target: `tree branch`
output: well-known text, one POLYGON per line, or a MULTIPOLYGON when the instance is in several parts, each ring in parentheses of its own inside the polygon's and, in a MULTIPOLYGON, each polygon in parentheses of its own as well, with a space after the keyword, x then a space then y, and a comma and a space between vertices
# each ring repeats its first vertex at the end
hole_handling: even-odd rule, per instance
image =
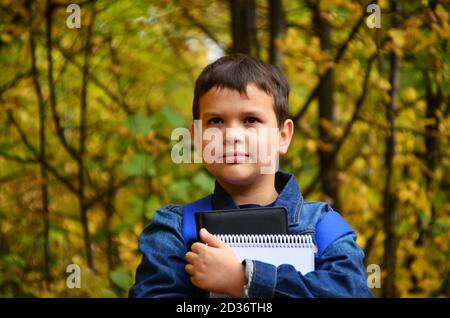
MULTIPOLYGON (((371 72, 372 66, 377 54, 373 54, 369 59, 363 82, 363 86, 361 94, 358 98, 355 105, 355 109, 352 116, 350 120, 347 124, 343 134, 336 144, 331 153, 331 157, 336 158, 344 142, 349 135, 353 126, 359 117, 358 117, 363 104, 366 98, 368 90, 368 85, 371 72)), ((306 196, 311 193, 318 181, 322 179, 324 173, 320 172, 316 176, 309 185, 303 193, 306 196)))
MULTIPOLYGON (((116 50, 113 47, 112 40, 112 36, 111 33, 108 37, 107 41, 110 54, 111 57, 112 67, 120 65, 120 63, 118 59, 116 50)), ((113 75, 116 82, 117 87, 119 94, 120 100, 122 104, 126 104, 125 99, 125 93, 120 82, 120 78, 118 73, 117 71, 113 69, 113 75)))
POLYGON ((124 179, 113 185, 108 186, 107 188, 97 194, 97 195, 86 202, 86 207, 90 209, 91 208, 95 205, 101 202, 104 197, 107 196, 114 194, 117 190, 127 185, 131 181, 135 178, 133 177, 128 177, 124 179))
POLYGON ((210 30, 196 19, 183 4, 181 0, 178 4, 182 7, 183 14, 191 23, 199 29, 219 47, 220 47, 222 51, 226 52, 226 48, 224 46, 210 30))
POLYGON ((46 14, 46 47, 47 55, 48 73, 48 77, 49 97, 53 120, 56 130, 57 135, 61 143, 66 150, 73 159, 77 160, 78 156, 77 152, 74 147, 70 145, 65 137, 64 133, 64 129, 62 126, 60 118, 57 112, 55 90, 54 82, 53 77, 53 69, 52 46, 52 22, 53 18, 52 14, 53 12, 52 5, 49 0, 47 7, 46 14))
MULTIPOLYGON (((14 126, 19 134, 21 140, 25 145, 32 153, 36 157, 33 159, 37 163, 39 163, 39 153, 37 149, 31 144, 23 130, 17 122, 12 114, 11 110, 7 110, 7 114, 10 121, 14 126)), ((55 168, 46 161, 46 166, 49 172, 51 173, 73 193, 77 193, 78 189, 72 184, 67 179, 67 178, 60 175, 56 168, 55 168)))
POLYGON ((361 109, 363 105, 367 95, 368 89, 368 85, 371 72, 373 63, 377 55, 378 54, 374 54, 369 58, 365 76, 363 82, 362 94, 358 97, 353 114, 350 120, 347 124, 343 134, 336 144, 334 150, 333 148, 332 156, 337 157, 338 154, 343 144, 349 135, 353 126, 357 120, 361 109))
POLYGON ((308 109, 311 103, 314 99, 320 90, 321 86, 326 78, 328 77, 331 72, 340 61, 347 49, 349 44, 353 39, 357 33, 359 29, 363 23, 365 18, 364 12, 357 21, 350 32, 346 40, 342 43, 337 52, 333 60, 333 65, 326 70, 319 78, 319 81, 314 88, 302 106, 297 114, 293 116, 293 121, 297 122, 301 119, 308 109))
MULTIPOLYGON (((124 101, 122 101, 104 84, 91 72, 89 72, 88 75, 89 80, 90 80, 99 88, 113 101, 128 115, 134 114, 133 113, 133 112, 128 104, 124 101)), ((59 51, 63 54, 64 57, 68 58, 71 54, 63 48, 63 47, 56 43, 55 44, 55 45, 59 51)), ((80 70, 82 70, 83 66, 79 64, 76 60, 71 60, 71 63, 80 70)))
MULTIPOLYGON (((49 284, 52 278, 51 272, 50 255, 49 230, 50 226, 49 215, 48 181, 46 157, 46 109, 41 87, 39 82, 37 65, 36 50, 34 39, 34 32, 32 22, 32 10, 31 3, 28 4, 29 16, 29 43, 31 59, 31 71, 37 97, 38 101, 39 123, 39 151, 38 155, 40 168, 40 175, 42 180, 40 188, 41 188, 42 212, 44 226, 43 230, 44 236, 44 274, 46 283, 49 284)), ((47 0, 47 10, 50 6, 50 0, 47 0)), ((12 115, 10 111, 8 115, 12 115)))
POLYGON ((0 157, 3 157, 4 159, 12 161, 23 164, 35 164, 40 162, 35 158, 24 158, 11 154, 8 153, 0 149, 0 157))
POLYGON ((87 134, 86 135, 87 96, 90 62, 91 47, 94 21, 95 21, 96 12, 93 8, 87 30, 84 48, 84 60, 82 68, 81 90, 80 95, 80 121, 79 146, 77 159, 78 169, 78 198, 80 209, 82 227, 88 266, 93 270, 95 270, 92 252, 91 240, 88 223, 88 217, 87 215, 88 209, 86 205, 85 188, 85 169, 83 160, 84 160, 86 144, 87 134))
POLYGON ((12 80, 0 87, 0 99, 4 92, 15 86, 23 79, 31 75, 31 71, 27 71, 27 72, 20 73, 15 76, 12 80))

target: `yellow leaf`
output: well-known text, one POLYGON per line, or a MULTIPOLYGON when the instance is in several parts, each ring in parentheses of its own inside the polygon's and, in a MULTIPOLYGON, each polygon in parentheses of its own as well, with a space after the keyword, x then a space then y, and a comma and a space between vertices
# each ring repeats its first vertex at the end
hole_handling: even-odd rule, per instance
POLYGON ((316 141, 312 139, 307 139, 305 145, 308 152, 312 153, 316 152, 317 148, 317 143, 316 141))
POLYGON ((388 31, 388 33, 390 37, 393 41, 394 45, 398 48, 402 48, 404 46, 405 42, 405 32, 402 30, 396 29, 392 29, 388 31))
POLYGON ((383 91, 389 91, 391 88, 391 86, 389 82, 383 78, 380 77, 380 78, 375 79, 373 84, 377 86, 377 87, 383 91))
POLYGON ((444 25, 447 23, 448 23, 449 17, 449 15, 447 11, 439 4, 436 7, 435 11, 437 16, 442 20, 444 25))
POLYGON ((421 258, 419 258, 415 260, 411 266, 411 269, 414 275, 420 280, 422 280, 424 276, 426 268, 429 266, 425 260, 421 258))
POLYGON ((404 90, 403 89, 402 95, 403 99, 407 102, 412 102, 416 100, 417 98, 417 92, 414 88, 410 87, 409 87, 404 90))

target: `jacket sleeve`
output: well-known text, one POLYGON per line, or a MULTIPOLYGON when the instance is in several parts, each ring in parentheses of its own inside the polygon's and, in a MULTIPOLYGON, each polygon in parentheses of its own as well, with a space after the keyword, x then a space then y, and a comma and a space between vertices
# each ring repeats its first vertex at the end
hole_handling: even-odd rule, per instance
POLYGON ((258 261, 253 261, 253 270, 248 289, 248 297, 366 297, 373 297, 367 285, 367 275, 363 261, 364 257, 364 253, 356 243, 356 235, 349 234, 338 239, 329 245, 320 258, 316 258, 316 270, 305 275, 303 275, 299 272, 291 265, 281 265, 277 267, 271 264, 258 261))
POLYGON ((146 227, 140 236, 139 241, 139 249, 142 254, 142 260, 136 271, 136 281, 129 294, 130 297, 156 297, 161 298, 186 297, 190 297, 200 293, 200 290, 191 283, 188 275, 185 271, 185 261, 184 257, 187 252, 187 248, 181 235, 181 214, 169 208, 161 208, 155 214, 151 224, 146 227))

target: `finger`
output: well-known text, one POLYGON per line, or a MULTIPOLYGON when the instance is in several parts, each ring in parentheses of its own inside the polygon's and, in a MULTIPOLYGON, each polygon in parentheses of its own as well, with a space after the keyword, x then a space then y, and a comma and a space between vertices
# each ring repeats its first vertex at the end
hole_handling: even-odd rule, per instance
POLYGON ((205 246, 203 243, 197 242, 193 244, 192 244, 191 248, 191 252, 196 253, 194 254, 199 254, 200 252, 205 246))
POLYGON ((192 264, 188 264, 185 266, 185 270, 189 275, 193 275, 195 273, 194 266, 192 264))
POLYGON ((219 239, 217 237, 210 233, 204 228, 203 227, 200 231, 200 236, 201 240, 209 246, 214 247, 223 247, 224 243, 219 239))
POLYGON ((193 264, 198 257, 198 255, 192 252, 188 252, 187 254, 186 252, 185 258, 187 262, 188 263, 189 263, 193 264))
POLYGON ((191 275, 190 280, 191 282, 194 286, 199 287, 198 285, 198 281, 196 277, 192 276, 191 275))

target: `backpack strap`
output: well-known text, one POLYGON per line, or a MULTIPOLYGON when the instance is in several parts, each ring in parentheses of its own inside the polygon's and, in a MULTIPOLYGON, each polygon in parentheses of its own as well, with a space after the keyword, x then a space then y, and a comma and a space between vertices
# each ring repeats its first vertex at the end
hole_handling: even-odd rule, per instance
POLYGON ((320 257, 330 244, 342 237, 349 234, 355 233, 353 229, 349 225, 340 214, 334 211, 330 211, 325 213, 321 220, 317 223, 316 228, 315 237, 317 245, 318 251, 318 256, 320 257))
MULTIPOLYGON (((318 256, 320 257, 330 244, 342 237, 349 234, 354 234, 355 232, 339 213, 333 211, 325 213, 321 220, 316 224, 315 238, 318 250, 318 256)), ((196 224, 195 219, 195 213, 200 211, 204 212, 208 212, 212 210, 212 195, 208 195, 208 196, 183 206, 182 231, 182 236, 187 246, 190 246, 192 242, 197 240, 196 224)))
POLYGON ((212 210, 212 195, 208 195, 208 196, 183 206, 182 231, 182 235, 185 242, 187 246, 190 246, 191 242, 197 240, 196 224, 195 219, 195 213, 200 211, 204 212, 208 212, 212 210))

